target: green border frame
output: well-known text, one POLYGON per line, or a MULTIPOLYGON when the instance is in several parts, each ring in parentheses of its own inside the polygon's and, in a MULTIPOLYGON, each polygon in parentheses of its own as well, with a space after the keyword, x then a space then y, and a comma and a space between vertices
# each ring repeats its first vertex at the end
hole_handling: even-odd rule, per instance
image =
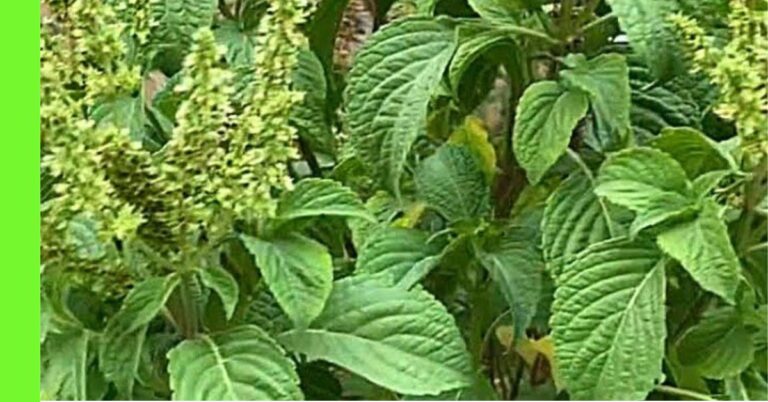
POLYGON ((3 155, 0 159, 0 169, 3 173, 2 218, 3 229, 1 241, 3 253, 2 264, 3 278, 0 293, 2 309, 3 387, 3 399, 16 401, 39 400, 40 366, 39 352, 40 320, 39 275, 40 259, 39 158, 40 130, 39 109, 40 105, 39 62, 40 0, 23 0, 3 2, 5 18, 0 33, 3 39, 4 59, 0 66, 0 75, 3 79, 2 111, 4 116, 2 127, 3 155))

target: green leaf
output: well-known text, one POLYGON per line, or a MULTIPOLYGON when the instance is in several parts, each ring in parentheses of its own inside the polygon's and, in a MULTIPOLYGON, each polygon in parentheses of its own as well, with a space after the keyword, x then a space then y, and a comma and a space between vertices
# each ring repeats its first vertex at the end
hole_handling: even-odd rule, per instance
POLYGON ((697 130, 687 127, 663 128, 660 136, 651 142, 652 146, 672 156, 682 167, 686 173, 688 178, 692 180, 701 175, 716 170, 727 170, 736 166, 732 159, 718 147, 716 143, 697 130))
POLYGON ((672 219, 692 217, 699 209, 684 170, 669 154, 650 148, 631 148, 610 155, 600 168, 597 187, 595 191, 598 196, 605 197, 612 202, 635 211, 637 215, 632 225, 631 232, 633 236, 643 229, 672 219))
POLYGON ((684 69, 677 43, 677 34, 669 21, 668 17, 678 11, 677 0, 607 0, 613 12, 618 18, 620 27, 627 35, 632 47, 644 60, 656 77, 662 79, 667 79, 684 69))
POLYGON ((195 339, 186 340, 168 353, 170 382, 174 400, 298 400, 303 398, 299 385, 299 379, 291 360, 287 358, 280 346, 261 329, 250 324, 231 329, 225 332, 209 335, 202 335, 195 339))
POLYGON ((515 338, 520 339, 536 313, 536 309, 541 292, 544 267, 541 254, 534 243, 536 238, 531 231, 521 227, 516 227, 504 232, 502 237, 494 242, 487 242, 477 251, 480 262, 488 271, 492 279, 500 289, 511 309, 515 327, 515 338))
POLYGON ((181 67, 182 60, 192 42, 192 36, 201 28, 211 26, 217 11, 217 0, 152 0, 150 4, 149 12, 150 28, 149 40, 155 50, 160 52, 162 56, 158 59, 164 72, 173 72, 181 67))
POLYGON ((700 198, 706 197, 718 184, 723 179, 733 173, 731 170, 717 170, 713 171, 710 171, 699 176, 691 182, 694 194, 700 198))
POLYGON ((448 71, 449 81, 456 97, 459 97, 459 86, 465 74, 473 64, 483 56, 493 51, 497 50, 503 53, 510 53, 515 51, 517 47, 514 40, 515 36, 512 32, 489 24, 476 24, 463 24, 457 27, 457 46, 456 51, 450 63, 448 71))
POLYGON ((754 349, 751 334, 744 325, 737 310, 732 307, 724 307, 708 311, 697 324, 684 333, 677 345, 677 353, 680 363, 686 366, 692 366, 705 377, 716 379, 725 379, 726 377, 739 375, 743 371, 748 368, 753 359, 754 349))
POLYGON ((520 13, 524 10, 524 1, 518 0, 468 0, 469 4, 476 13, 482 18, 486 20, 496 20, 502 22, 511 20, 515 20, 520 17, 520 13))
POLYGON ((201 28, 210 27, 216 14, 217 6, 216 0, 151 0, 149 10, 149 20, 150 24, 149 41, 152 46, 153 50, 160 52, 161 56, 157 61, 165 73, 172 73, 179 69, 184 56, 192 43, 192 36, 201 28))
POLYGON ((451 222, 480 217, 489 211, 490 188, 486 183, 484 174, 474 154, 467 147, 445 144, 434 154, 424 160, 418 170, 415 177, 419 197, 444 217, 451 222))
POLYGON ((150 322, 161 310, 180 281, 179 276, 173 274, 165 277, 153 277, 140 283, 129 293, 124 301, 121 309, 108 322, 103 334, 103 339, 99 353, 100 367, 106 379, 114 382, 121 394, 128 398, 132 397, 134 384, 146 331, 147 326, 150 322))
POLYGON ((386 226, 397 216, 400 211, 400 207, 395 199, 385 191, 378 191, 365 202, 365 207, 372 215, 376 217, 376 222, 371 222, 367 220, 356 218, 351 219, 347 222, 351 232, 353 243, 356 249, 361 249, 366 243, 368 238, 380 228, 386 226))
POLYGON ((572 399, 620 400, 643 400, 662 376, 662 363, 666 333, 665 322, 665 287, 664 264, 659 253, 651 243, 630 241, 620 238, 597 243, 584 250, 573 263, 567 265, 560 278, 552 308, 551 324, 555 345, 557 366, 572 399))
POLYGON ((128 294, 123 302, 121 309, 112 317, 105 330, 105 334, 113 330, 132 331, 148 323, 158 314, 165 304, 167 300, 180 281, 179 276, 174 273, 165 277, 153 277, 145 280, 136 285, 128 294))
POLYGON ((596 137, 586 137, 587 143, 596 150, 601 151, 613 150, 622 147, 628 141, 631 131, 630 114, 631 94, 629 80, 629 70, 624 56, 617 54, 603 54, 589 60, 580 54, 571 54, 566 57, 564 63, 571 68, 560 71, 560 77, 564 86, 570 89, 578 89, 588 94, 590 105, 594 113, 596 121, 596 137))
POLYGON ((290 234, 283 237, 266 240, 244 235, 242 239, 245 246, 254 257, 257 265, 261 271, 264 280, 280 305, 298 328, 305 327, 320 314, 331 290, 333 278, 333 269, 331 256, 323 245, 309 238, 296 234, 290 234))
POLYGON ((220 22, 218 27, 213 31, 216 39, 217 44, 225 46, 227 50, 225 56, 228 64, 233 67, 244 66, 251 66, 253 62, 253 53, 257 45, 255 33, 242 30, 240 24, 235 21, 226 20, 220 22))
POLYGON ((559 277, 568 261, 590 245, 612 237, 610 227, 608 211, 594 193, 591 181, 583 173, 576 173, 561 183, 548 199, 541 222, 542 248, 548 271, 555 279, 559 277))
POLYGON ((356 217, 370 221, 376 220, 367 209, 354 191, 338 182, 330 179, 308 178, 298 182, 294 189, 283 194, 279 201, 276 218, 286 220, 320 216, 356 217))
MULTIPOLYGON (((161 113, 164 118, 171 122, 175 121, 175 117, 179 107, 183 99, 175 89, 181 82, 183 78, 183 74, 176 74, 166 80, 164 86, 157 92, 152 100, 153 108, 161 113)), ((172 134, 173 123, 171 123, 171 126, 167 133, 172 134)))
POLYGON ((114 383, 122 398, 129 399, 134 398, 134 387, 141 360, 141 351, 145 341, 148 324, 145 324, 134 330, 126 332, 119 332, 114 330, 104 334, 103 342, 99 351, 100 355, 99 360, 100 368, 106 378, 114 383))
POLYGON ((88 357, 88 346, 91 335, 87 330, 79 330, 63 334, 50 334, 41 349, 41 399, 54 400, 87 400, 87 379, 88 357))
POLYGON ((726 226, 718 214, 718 206, 713 200, 705 200, 699 215, 695 220, 679 224, 659 234, 657 238, 657 243, 662 250, 680 262, 701 287, 721 297, 731 304, 735 302, 736 291, 740 280, 740 264, 729 238, 726 226))
POLYGON ((273 337, 289 329, 291 329, 293 325, 290 319, 282 310, 271 292, 267 289, 260 289, 255 294, 246 314, 245 323, 255 325, 266 331, 273 337))
POLYGON ((144 105, 144 101, 141 97, 121 96, 113 100, 98 105, 92 112, 92 117, 97 123, 97 127, 101 128, 109 126, 113 126, 120 129, 127 129, 131 139, 135 141, 141 142, 145 140, 145 124, 147 119, 144 105))
POLYGON ((335 41, 340 24, 343 18, 344 12, 350 0, 321 0, 317 3, 317 7, 312 16, 308 29, 308 38, 310 47, 322 63, 327 68, 332 67, 333 52, 335 47, 335 41))
POLYGON ((634 61, 632 57, 627 57, 630 63, 630 85, 632 89, 630 118, 637 142, 643 144, 652 139, 667 127, 682 127, 687 126, 696 128, 700 127, 700 117, 701 113, 692 95, 686 90, 675 87, 675 82, 670 82, 659 84, 645 66, 634 61))
POLYGON ((326 114, 327 103, 326 98, 328 90, 323 66, 317 57, 312 51, 302 48, 298 54, 297 64, 292 77, 292 87, 296 90, 304 93, 303 100, 291 110, 290 123, 297 128, 297 134, 307 142, 312 151, 333 154, 336 147, 336 141, 326 114))
POLYGON ((461 336, 452 316, 428 293, 422 290, 407 290, 367 276, 347 278, 336 282, 323 314, 307 330, 292 330, 279 336, 280 342, 292 351, 306 354, 310 360, 323 359, 338 365, 375 383, 399 393, 415 395, 434 395, 447 390, 468 386, 472 383, 470 360, 461 336))
POLYGON ((549 168, 565 153, 573 131, 580 119, 585 116, 588 106, 587 96, 582 91, 569 91, 554 81, 543 81, 530 85, 524 92, 517 107, 516 121, 513 134, 513 147, 516 159, 527 172, 529 181, 535 184, 541 179, 549 168))
POLYGON ((453 31, 446 21, 421 18, 405 18, 389 24, 369 38, 357 54, 348 79, 348 84, 345 94, 347 102, 347 120, 350 132, 350 138, 362 160, 371 166, 387 187, 399 197, 399 183, 408 154, 415 139, 426 130, 427 107, 432 94, 437 87, 455 48, 453 31))
POLYGON ((228 271, 221 267, 216 265, 212 265, 198 271, 198 272, 203 285, 216 292, 221 300, 224 308, 225 314, 227 319, 231 319, 238 301, 239 295, 239 288, 236 280, 228 271))
POLYGON ((360 250, 356 264, 356 273, 365 274, 386 274, 396 283, 400 283, 412 270, 417 268, 417 264, 439 253, 440 249, 433 244, 427 242, 429 237, 428 233, 414 229, 386 227, 374 232, 360 250))

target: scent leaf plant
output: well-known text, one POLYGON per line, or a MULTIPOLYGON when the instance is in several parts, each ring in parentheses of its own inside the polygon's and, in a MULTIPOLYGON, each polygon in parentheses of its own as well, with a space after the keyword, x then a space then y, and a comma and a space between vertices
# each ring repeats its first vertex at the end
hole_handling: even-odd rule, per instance
POLYGON ((50 0, 41 25, 41 395, 42 399, 261 400, 732 399, 768 399, 768 198, 766 194, 768 167, 768 4, 761 0, 216 0, 50 0), (352 45, 343 43, 346 28, 368 17, 371 32, 352 45), (356 50, 351 66, 339 65, 340 44, 356 50))

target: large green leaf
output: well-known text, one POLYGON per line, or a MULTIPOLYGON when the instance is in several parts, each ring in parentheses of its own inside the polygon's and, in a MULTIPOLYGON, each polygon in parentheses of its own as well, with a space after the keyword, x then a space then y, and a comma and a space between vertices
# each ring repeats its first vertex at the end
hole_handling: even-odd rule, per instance
POLYGON ((587 95, 581 91, 571 91, 552 81, 543 81, 529 86, 525 91, 517 107, 516 118, 513 135, 513 147, 516 159, 521 166, 526 169, 529 180, 533 183, 537 183, 566 150, 571 137, 572 132, 579 120, 585 116, 588 106, 587 95))
POLYGON ((149 40, 155 50, 159 52, 161 56, 158 61, 162 69, 167 73, 175 72, 180 67, 184 56, 192 42, 193 35, 201 28, 210 26, 213 22, 217 9, 217 0, 151 0, 149 9, 150 31, 149 40))
POLYGON ((705 173, 715 170, 727 170, 735 166, 730 157, 719 148, 716 143, 697 130, 686 127, 670 128, 662 129, 660 136, 651 142, 651 146, 661 150, 670 155, 680 164, 687 174, 688 178, 692 180, 705 173))
POLYGON ((224 308, 225 314, 227 319, 231 318, 239 298, 239 288, 236 280, 228 271, 220 266, 213 265, 208 267, 204 268, 199 271, 199 275, 202 282, 206 287, 216 292, 221 300, 224 308))
POLYGON ((252 65, 254 51, 257 44, 255 32, 243 30, 240 23, 230 20, 226 20, 219 23, 219 26, 213 31, 218 44, 226 47, 225 57, 229 65, 233 67, 243 66, 247 67, 252 65))
POLYGON ((261 329, 250 324, 231 329, 225 332, 208 335, 202 335, 197 338, 184 341, 168 353, 170 382, 174 400, 296 400, 303 399, 294 365, 284 354, 280 346, 261 329))
POLYGON ((373 233, 360 250, 356 264, 356 272, 363 274, 379 274, 383 273, 390 276, 395 283, 399 283, 421 262, 439 253, 440 249, 433 244, 427 242, 429 237, 428 233, 416 229, 385 227, 373 233))
POLYGON ((667 127, 692 127, 697 129, 700 125, 701 113, 692 95, 686 90, 667 82, 660 85, 644 65, 637 62, 634 57, 628 56, 628 61, 630 65, 630 85, 632 89, 630 118, 637 143, 643 144, 652 139, 667 127))
POLYGON ((472 381, 469 358, 460 334, 452 316, 428 293, 422 290, 409 290, 393 286, 381 280, 365 276, 345 278, 335 283, 333 291, 323 312, 309 329, 289 331, 279 336, 280 342, 292 351, 306 354, 311 359, 324 359, 351 371, 377 384, 399 393, 415 395, 434 395, 444 391, 470 385, 472 381))
POLYGON ((92 117, 97 123, 99 128, 111 125, 118 128, 128 130, 129 135, 132 140, 140 142, 145 141, 145 131, 144 127, 147 119, 144 104, 144 100, 140 97, 122 96, 110 101, 100 104, 92 111, 92 117))
POLYGON ((723 307, 706 313, 697 324, 684 333, 678 342, 677 353, 680 363, 686 366, 692 366, 705 377, 719 379, 738 375, 743 371, 748 368, 753 359, 754 349, 751 335, 745 326, 738 311, 732 307, 723 307))
POLYGON ((267 240, 248 236, 242 236, 243 243, 255 259, 257 265, 261 271, 264 280, 280 305, 297 327, 306 327, 321 312, 332 287, 333 271, 331 256, 323 245, 309 238, 296 234, 290 234, 282 237, 267 240))
POLYGON ((106 378, 114 383, 121 397, 127 399, 132 399, 134 395, 135 381, 137 378, 141 360, 141 352, 145 341, 148 323, 132 331, 126 332, 119 332, 113 331, 105 334, 99 353, 100 367, 106 378))
POLYGON ((103 339, 99 353, 100 366, 105 378, 115 383, 118 390, 126 397, 131 398, 133 391, 134 383, 146 330, 148 324, 162 309, 173 291, 179 283, 179 277, 173 274, 165 277, 156 277, 148 279, 138 284, 128 295, 124 301, 121 309, 108 322, 103 334, 103 339))
POLYGON ((284 220, 320 216, 332 216, 355 217, 371 221, 376 221, 354 191, 338 182, 328 179, 308 178, 299 182, 294 189, 284 194, 279 201, 276 218, 284 220))
POLYGON ((457 46, 456 51, 451 61, 448 71, 448 75, 450 83, 457 96, 459 95, 458 91, 461 80, 472 64, 479 59, 485 54, 498 49, 500 54, 509 53, 513 52, 516 47, 513 33, 509 31, 493 25, 477 24, 463 24, 457 27, 457 46))
POLYGON ((120 310, 112 318, 105 329, 105 333, 109 333, 111 329, 118 330, 131 331, 150 322, 160 311, 173 291, 179 283, 180 279, 178 275, 172 274, 165 277, 153 277, 145 280, 134 287, 128 294, 124 301, 120 310))
POLYGON ((544 269, 541 253, 535 245, 536 237, 529 228, 515 227, 504 232, 498 240, 485 242, 478 251, 478 256, 481 263, 489 272, 492 279, 500 289, 510 307, 514 321, 516 339, 520 339, 534 316, 541 292, 544 269))
POLYGON ((399 196, 399 183, 408 154, 414 141, 426 128, 427 106, 432 94, 437 87, 455 48, 453 31, 447 21, 421 18, 405 18, 390 24, 372 36, 358 53, 348 79, 348 86, 345 93, 347 102, 347 120, 350 132, 350 138, 363 161, 369 164, 389 189, 399 196))
POLYGON ((588 246, 611 237, 610 225, 608 211, 594 193, 592 184, 588 177, 581 173, 575 173, 559 185, 547 201, 541 222, 542 244, 542 250, 549 273, 555 278, 559 277, 568 261, 588 246))
POLYGON ((591 108, 594 112, 596 123, 595 134, 586 138, 587 143, 597 150, 606 151, 620 148, 628 141, 631 130, 630 115, 631 94, 629 80, 629 70, 624 56, 619 54, 603 54, 589 60, 581 54, 571 54, 565 58, 565 63, 570 68, 561 71, 560 76, 562 84, 569 88, 576 88, 588 94, 591 108))
POLYGON ((291 110, 291 122, 297 129, 297 134, 308 143, 312 151, 333 154, 336 146, 334 136, 327 115, 327 94, 328 90, 325 73, 323 66, 315 54, 307 49, 301 49, 292 78, 292 85, 295 90, 304 93, 302 101, 291 110))
POLYGON ((684 170, 669 154, 650 148, 631 148, 612 154, 601 166, 595 191, 598 196, 605 197, 612 202, 635 211, 637 215, 630 231, 635 234, 646 228, 671 219, 680 219, 692 217, 699 209, 684 170))
POLYGON ((629 241, 623 237, 594 244, 581 253, 573 263, 567 265, 560 278, 552 308, 551 326, 555 343, 555 354, 558 370, 572 399, 621 400, 643 400, 660 378, 666 333, 665 322, 665 286, 664 265, 660 254, 651 243, 629 241))
POLYGON ((87 400, 87 385, 88 345, 92 334, 86 330, 78 330, 62 334, 51 334, 41 348, 41 399, 54 400, 87 400))
POLYGON ((669 78, 678 72, 683 71, 683 64, 677 42, 677 34, 667 18, 679 10, 677 0, 607 0, 613 12, 618 18, 621 29, 626 33, 633 48, 644 60, 656 77, 663 79, 669 78))
POLYGON ((439 148, 437 152, 423 161, 416 174, 416 183, 419 196, 430 207, 437 211, 449 221, 453 222, 483 216, 489 209, 490 190, 486 182, 484 173, 478 159, 468 147, 446 144, 439 148))
POLYGON ((696 219, 679 224, 659 234, 657 240, 659 247, 678 261, 704 289, 714 293, 731 303, 735 303, 735 295, 739 283, 741 267, 728 235, 727 228, 718 213, 718 206, 713 200, 705 200, 700 213, 696 219))

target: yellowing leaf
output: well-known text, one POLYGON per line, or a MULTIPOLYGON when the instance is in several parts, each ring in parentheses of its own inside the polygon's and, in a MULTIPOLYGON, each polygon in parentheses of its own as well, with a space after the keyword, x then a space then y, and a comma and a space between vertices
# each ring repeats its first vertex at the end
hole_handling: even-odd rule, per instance
POLYGON ((553 383, 558 391, 562 390, 563 386, 559 376, 554 355, 554 344, 551 337, 548 335, 539 339, 533 340, 526 338, 521 340, 516 346, 515 350, 524 360, 529 366, 533 365, 538 355, 542 355, 546 359, 550 366, 553 383))
POLYGON ((403 216, 393 222, 392 226, 396 227, 409 228, 413 228, 418 222, 426 208, 426 203, 418 201, 414 203, 408 207, 405 211, 403 216))
POLYGON ((505 348, 510 349, 512 348, 514 341, 514 328, 511 326, 498 326, 495 330, 495 334, 498 340, 505 348))
POLYGON ((471 150, 474 155, 479 159, 481 168, 489 184, 492 180, 496 170, 496 156, 494 146, 489 142, 488 133, 480 119, 473 116, 468 116, 465 120, 463 125, 454 131, 448 141, 450 143, 464 145, 471 150))

